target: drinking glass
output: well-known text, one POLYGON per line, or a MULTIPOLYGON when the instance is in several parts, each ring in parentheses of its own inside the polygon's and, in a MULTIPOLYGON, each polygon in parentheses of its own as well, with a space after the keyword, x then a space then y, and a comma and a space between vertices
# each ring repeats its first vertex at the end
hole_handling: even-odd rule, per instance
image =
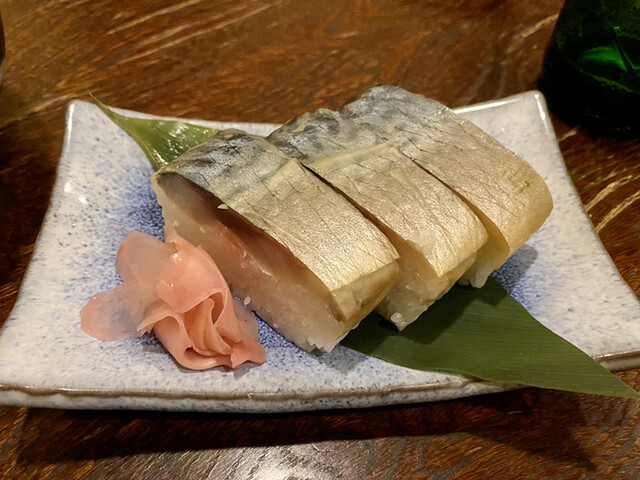
POLYGON ((540 88, 545 94, 552 111, 569 123, 578 123, 601 133, 640 136, 640 0, 566 0, 558 19, 553 35, 552 41, 547 50, 540 80, 540 88))

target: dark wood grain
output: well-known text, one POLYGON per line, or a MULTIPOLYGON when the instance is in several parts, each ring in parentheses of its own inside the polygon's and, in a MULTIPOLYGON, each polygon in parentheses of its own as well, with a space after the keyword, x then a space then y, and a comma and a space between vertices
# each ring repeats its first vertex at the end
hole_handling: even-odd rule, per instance
MULTIPOLYGON (((47 206, 62 141, 65 106, 69 100, 93 94, 109 104, 152 113, 222 120, 281 122, 312 108, 337 106, 372 84, 392 83, 435 98, 453 107, 493 99, 535 88, 543 55, 562 0, 420 0, 229 1, 69 0, 65 1, 3 0, 0 5, 5 24, 7 55, 5 82, 0 100, 0 218, 6 246, 0 252, 0 322, 4 322, 14 303, 47 206)), ((0 478, 191 478, 232 479, 551 478, 640 479, 640 415, 637 401, 529 389, 510 393, 431 404, 358 411, 265 416, 179 414, 158 412, 82 412, 0 407, 0 478)), ((604 244, 622 274, 636 294, 640 294, 640 141, 598 138, 554 118, 559 143, 573 181, 604 244)), ((623 380, 640 390, 640 370, 619 374, 623 380)))

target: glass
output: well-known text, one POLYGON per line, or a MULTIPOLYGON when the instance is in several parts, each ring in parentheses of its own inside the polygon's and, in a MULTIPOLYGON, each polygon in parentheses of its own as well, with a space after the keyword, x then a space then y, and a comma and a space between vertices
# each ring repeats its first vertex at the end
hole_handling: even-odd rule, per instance
POLYGON ((640 136, 640 0, 566 0, 557 22, 551 43, 547 51, 540 80, 540 88, 545 93, 551 110, 568 123, 579 123, 600 133, 640 136))

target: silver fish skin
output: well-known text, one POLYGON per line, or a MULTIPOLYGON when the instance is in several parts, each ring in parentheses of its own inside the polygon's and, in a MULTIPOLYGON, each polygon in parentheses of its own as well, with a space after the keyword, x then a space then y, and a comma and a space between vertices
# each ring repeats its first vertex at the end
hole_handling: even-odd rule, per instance
POLYGON ((392 139, 402 153, 424 168, 460 195, 483 221, 491 237, 485 249, 484 259, 487 263, 477 278, 470 277, 472 285, 481 286, 492 268, 498 268, 538 230, 553 209, 552 197, 544 181, 531 166, 482 130, 438 102, 393 86, 378 86, 370 89, 342 108, 341 113, 358 123, 372 129, 385 139, 392 139))
POLYGON ((397 283, 377 310, 401 329, 413 321, 430 305, 444 294, 472 264, 478 251, 487 240, 487 234, 481 222, 458 196, 434 177, 399 152, 391 141, 386 141, 373 131, 354 122, 333 111, 321 109, 303 114, 272 133, 267 139, 288 155, 297 159, 347 197, 388 236, 400 255, 399 265, 401 270, 397 283))
MULTIPOLYGON (((233 234, 232 243, 243 243, 260 279, 254 281, 236 272, 240 267, 222 258, 219 265, 223 274, 241 287, 239 294, 253 299, 258 313, 288 338, 306 350, 317 348, 328 351, 352 328, 386 295, 397 273, 397 253, 384 235, 347 201, 319 179, 265 140, 236 130, 225 130, 208 139, 156 173, 151 181, 166 218, 168 213, 180 234, 198 244, 207 242, 194 226, 184 227, 178 214, 169 213, 182 201, 180 208, 189 210, 182 198, 181 190, 198 189, 197 196, 192 192, 184 193, 198 204, 206 193, 211 212, 198 216, 205 219, 201 231, 209 224, 220 221, 222 235, 233 234), (301 320, 307 327, 292 324, 298 320, 291 302, 300 301, 301 297, 289 299, 274 307, 268 295, 260 295, 260 283, 291 281, 291 291, 302 285, 327 304, 318 311, 330 310, 333 317, 331 326, 314 325, 314 318, 301 320), (319 330, 325 328, 337 332, 328 336, 319 330), (283 251, 293 258, 283 258, 283 251), (290 265, 288 272, 283 263, 290 265)), ((216 261, 226 253, 210 252, 216 261)), ((243 251, 237 263, 245 264, 243 251)))

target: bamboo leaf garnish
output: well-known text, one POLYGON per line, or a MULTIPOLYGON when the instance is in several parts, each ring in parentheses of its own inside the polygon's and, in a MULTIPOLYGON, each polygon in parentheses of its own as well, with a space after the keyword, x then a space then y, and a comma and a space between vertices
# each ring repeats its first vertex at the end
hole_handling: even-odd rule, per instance
POLYGON ((497 280, 490 278, 482 289, 457 286, 435 303, 415 322, 399 333, 375 313, 370 315, 342 341, 342 345, 391 363, 419 370, 451 373, 499 383, 514 383, 545 388, 639 399, 640 394, 627 385, 589 356, 535 320, 522 305, 507 293, 497 280))
MULTIPOLYGON (((507 293, 497 280, 491 277, 482 289, 457 286, 433 305, 415 322, 399 333, 391 325, 373 312, 342 341, 342 345, 397 365, 420 370, 451 373, 489 381, 639 399, 640 394, 627 385, 589 356, 536 321, 521 304, 507 293)), ((138 119, 121 115, 96 100, 97 104, 107 116, 131 136, 142 148, 154 169, 159 169, 208 137, 215 134, 216 130, 178 121, 138 119)))
POLYGON ((112 121, 131 136, 143 150, 153 168, 157 170, 169 163, 186 151, 217 132, 217 130, 179 121, 142 119, 124 116, 116 112, 96 99, 95 103, 112 121))

